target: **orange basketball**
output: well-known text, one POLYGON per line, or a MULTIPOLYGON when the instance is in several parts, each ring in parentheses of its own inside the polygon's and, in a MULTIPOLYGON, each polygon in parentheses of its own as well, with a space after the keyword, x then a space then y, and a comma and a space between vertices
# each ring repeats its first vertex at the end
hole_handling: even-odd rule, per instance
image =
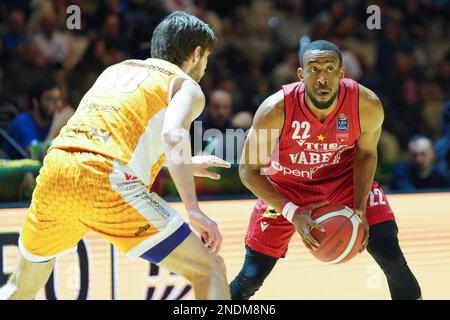
POLYGON ((326 231, 324 233, 316 229, 311 230, 312 235, 320 244, 319 250, 310 252, 319 260, 331 264, 343 263, 353 258, 360 250, 364 236, 364 228, 360 220, 359 216, 348 207, 344 205, 331 204, 326 206, 315 209, 312 214, 312 219, 324 227, 326 231))

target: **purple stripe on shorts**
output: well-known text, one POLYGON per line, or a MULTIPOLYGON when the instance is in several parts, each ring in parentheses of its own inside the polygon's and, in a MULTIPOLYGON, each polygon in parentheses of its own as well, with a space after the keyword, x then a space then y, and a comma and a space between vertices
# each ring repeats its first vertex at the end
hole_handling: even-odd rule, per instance
POLYGON ((157 263, 163 260, 167 256, 187 238, 191 232, 189 226, 184 222, 178 229, 167 238, 150 249, 140 256, 142 258, 153 263, 157 263))

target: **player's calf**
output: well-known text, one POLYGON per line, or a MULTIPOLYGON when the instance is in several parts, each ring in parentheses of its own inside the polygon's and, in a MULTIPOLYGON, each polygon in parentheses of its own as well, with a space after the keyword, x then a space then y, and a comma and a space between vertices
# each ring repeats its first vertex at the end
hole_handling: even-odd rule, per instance
POLYGON ((386 276, 390 292, 392 299, 413 300, 421 299, 421 289, 415 277, 407 264, 407 263, 399 246, 397 237, 387 237, 385 238, 380 238, 369 242, 367 249, 372 256, 383 271, 386 276))
POLYGON ((210 252, 200 240, 192 232, 185 240, 166 257, 157 264, 162 267, 183 276, 193 284, 196 299, 204 300, 205 299, 229 299, 229 289, 226 277, 226 269, 224 261, 221 257, 210 252))
POLYGON ((0 300, 29 300, 33 299, 37 293, 46 283, 54 267, 55 259, 53 259, 47 262, 41 262, 37 263, 26 260, 23 256, 20 256, 18 265, 16 269, 6 285, 0 289, 0 300))
POLYGON ((215 255, 211 254, 206 256, 204 260, 200 262, 196 268, 189 270, 186 274, 186 278, 191 281, 194 287, 194 290, 199 287, 204 288, 208 287, 211 282, 223 283, 227 283, 226 276, 226 267, 224 261, 222 257, 215 255))

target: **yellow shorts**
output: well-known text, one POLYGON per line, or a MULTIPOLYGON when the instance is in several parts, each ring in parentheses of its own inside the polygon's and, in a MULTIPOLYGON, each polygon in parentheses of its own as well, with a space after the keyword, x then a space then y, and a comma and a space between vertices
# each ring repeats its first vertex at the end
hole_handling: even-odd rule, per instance
POLYGON ((20 233, 19 246, 21 253, 26 259, 35 262, 47 261, 54 257, 75 251, 79 240, 90 230, 99 234, 131 257, 141 257, 156 263, 162 260, 190 234, 190 229, 177 212, 155 193, 150 192, 147 188, 136 176, 120 163, 92 153, 69 152, 57 149, 51 149, 45 159, 39 175, 29 211, 20 233))

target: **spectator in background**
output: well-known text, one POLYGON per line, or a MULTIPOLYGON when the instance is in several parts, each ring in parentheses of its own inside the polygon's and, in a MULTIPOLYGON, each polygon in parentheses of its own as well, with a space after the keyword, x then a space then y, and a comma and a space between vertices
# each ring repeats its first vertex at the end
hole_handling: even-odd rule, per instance
POLYGON ((196 6, 193 12, 197 17, 204 21, 211 26, 215 33, 219 43, 216 44, 215 50, 220 50, 224 43, 223 34, 223 30, 224 28, 222 20, 217 13, 211 10, 208 10, 208 0, 196 0, 196 6))
POLYGON ((437 74, 435 78, 435 81, 439 87, 439 88, 442 93, 445 100, 450 100, 450 51, 438 62, 437 74))
POLYGON ((429 135, 429 129, 423 117, 422 98, 420 94, 420 81, 422 77, 420 70, 416 66, 414 58, 409 52, 397 52, 394 57, 394 63, 391 67, 390 71, 385 78, 384 91, 385 97, 384 101, 385 109, 385 128, 398 137, 400 144, 406 146, 411 136, 417 133, 429 135))
POLYGON ((213 128, 220 130, 220 131, 225 133, 226 129, 235 129, 231 122, 231 118, 233 111, 232 102, 233 104, 232 98, 229 92, 222 90, 214 90, 211 94, 209 103, 207 107, 207 113, 203 120, 203 124, 204 130, 207 130, 213 128))
POLYGON ((332 22, 332 26, 333 32, 337 35, 341 37, 347 37, 352 35, 356 30, 358 25, 355 19, 350 14, 347 9, 347 4, 342 1, 334 1, 331 5, 330 10, 329 10, 332 22))
POLYGON ((311 29, 311 38, 314 39, 328 39, 332 33, 332 19, 329 13, 327 12, 323 12, 319 14, 312 20, 311 29))
POLYGON ((273 28, 274 38, 278 45, 283 49, 297 49, 299 39, 302 35, 309 34, 309 25, 304 21, 303 10, 304 5, 301 1, 293 0, 287 0, 283 1, 277 1, 277 5, 281 11, 277 18, 272 18, 269 22, 269 26, 273 28))
POLYGON ((102 39, 104 39, 108 46, 111 47, 121 48, 125 48, 125 38, 122 32, 122 28, 120 16, 117 14, 108 14, 105 18, 104 22, 102 26, 100 34, 102 39))
POLYGON ((81 18, 81 24, 80 29, 74 29, 67 33, 67 41, 68 49, 71 54, 66 56, 65 63, 65 68, 69 71, 74 70, 80 62, 88 48, 90 43, 90 39, 87 28, 87 23, 86 19, 81 18))
POLYGON ((299 64, 298 54, 297 50, 286 50, 284 53, 283 60, 275 66, 271 74, 274 87, 279 88, 286 83, 290 83, 298 81, 297 71, 299 64))
MULTIPOLYGON (((31 155, 35 153, 31 145, 37 141, 40 154, 36 156, 41 159, 45 156, 49 143, 57 136, 62 128, 67 122, 74 112, 70 106, 64 106, 61 91, 58 85, 54 82, 48 79, 42 78, 35 83, 30 90, 29 97, 30 101, 31 111, 20 114, 11 122, 6 131, 17 143, 31 155)), ((5 143, 4 150, 11 159, 18 159, 23 157, 9 143, 5 143)))
POLYGON ((377 65, 378 71, 382 74, 387 74, 390 72, 395 61, 395 56, 399 51, 412 53, 414 51, 412 44, 405 39, 402 34, 402 31, 398 22, 395 19, 391 18, 386 21, 382 21, 383 25, 382 31, 383 35, 381 40, 378 45, 377 52, 377 65))
POLYGON ((8 21, 8 27, 6 33, 2 37, 2 49, 6 57, 7 58, 13 55, 17 54, 20 47, 26 40, 25 29, 25 16, 23 12, 19 10, 14 10, 9 14, 8 21))
POLYGON ((41 54, 35 42, 27 41, 19 49, 18 54, 14 55, 4 62, 4 79, 7 80, 4 84, 4 95, 13 101, 19 106, 23 106, 27 97, 28 91, 34 82, 48 72, 48 60, 41 54))
POLYGON ((391 189, 404 192, 409 192, 422 189, 436 188, 436 189, 448 187, 448 182, 446 178, 439 173, 433 165, 434 155, 431 140, 424 136, 417 135, 412 137, 408 145, 410 157, 409 161, 399 163, 394 167, 391 179, 391 189))
POLYGON ((450 100, 448 100, 442 111, 441 118, 441 130, 442 134, 441 138, 437 141, 435 145, 434 150, 436 157, 436 168, 439 173, 444 176, 450 181, 450 100))
POLYGON ((342 61, 345 71, 346 77, 353 79, 359 82, 363 74, 362 73, 362 67, 360 62, 358 58, 354 52, 348 48, 346 38, 341 36, 335 35, 331 37, 330 41, 336 45, 340 49, 342 57, 342 61))
POLYGON ((40 51, 46 58, 50 64, 64 64, 67 57, 65 57, 69 54, 68 50, 69 46, 65 34, 57 30, 56 17, 53 11, 49 10, 50 11, 45 12, 41 19, 40 31, 33 37, 33 40, 37 45, 40 51))
POLYGON ((191 132, 191 136, 193 149, 193 154, 213 154, 226 160, 232 163, 236 163, 236 160, 239 159, 240 154, 237 154, 237 151, 241 150, 240 143, 236 144, 235 138, 227 141, 226 133, 228 129, 232 129, 233 134, 236 128, 232 122, 232 118, 233 110, 232 106, 233 102, 231 95, 226 91, 218 89, 213 91, 210 96, 206 109, 206 113, 193 123, 191 132))
MULTIPOLYGON (((158 1, 133 1, 128 3, 128 7, 123 17, 124 33, 128 36, 129 45, 127 48, 131 56, 132 56, 138 59, 146 59, 148 56, 148 50, 150 50, 150 44, 149 37, 150 31, 154 29, 159 22, 164 17, 166 12, 163 8, 163 4, 158 1)), ((217 31, 213 28, 216 33, 217 36, 217 31)))
POLYGON ((416 0, 403 0, 403 12, 405 17, 404 19, 405 24, 407 27, 410 37, 415 40, 420 39, 424 37, 426 33, 426 25, 425 21, 424 8, 422 8, 421 2, 416 0))

